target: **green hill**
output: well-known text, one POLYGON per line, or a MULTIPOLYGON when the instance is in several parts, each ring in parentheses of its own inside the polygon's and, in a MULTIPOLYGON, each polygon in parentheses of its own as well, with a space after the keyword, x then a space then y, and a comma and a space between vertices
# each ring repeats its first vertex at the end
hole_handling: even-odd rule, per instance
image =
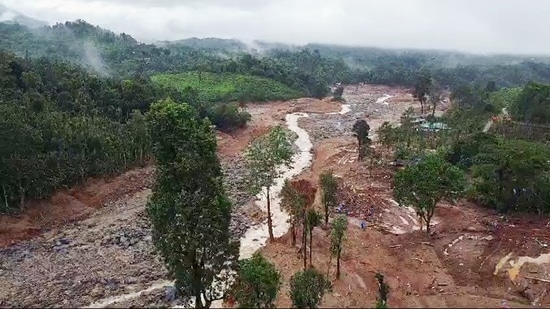
POLYGON ((152 76, 152 80, 160 85, 174 88, 183 91, 187 88, 192 88, 198 91, 199 100, 210 102, 253 101, 286 100, 303 96, 302 93, 274 80, 255 76, 226 73, 219 74, 196 71, 176 74, 161 74, 152 76))

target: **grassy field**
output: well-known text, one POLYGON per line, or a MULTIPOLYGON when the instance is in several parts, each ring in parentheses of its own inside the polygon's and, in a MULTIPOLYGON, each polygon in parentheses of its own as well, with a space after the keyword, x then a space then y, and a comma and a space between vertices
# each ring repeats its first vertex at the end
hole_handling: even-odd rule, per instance
POLYGON ((294 90, 283 84, 270 79, 253 76, 234 74, 219 74, 203 72, 187 72, 176 74, 162 74, 153 76, 151 80, 165 86, 169 86, 179 90, 183 90, 187 87, 191 87, 195 89, 199 92, 199 96, 209 102, 226 102, 242 100, 246 102, 257 101, 280 100, 286 100, 299 97, 303 95, 300 91, 294 90))

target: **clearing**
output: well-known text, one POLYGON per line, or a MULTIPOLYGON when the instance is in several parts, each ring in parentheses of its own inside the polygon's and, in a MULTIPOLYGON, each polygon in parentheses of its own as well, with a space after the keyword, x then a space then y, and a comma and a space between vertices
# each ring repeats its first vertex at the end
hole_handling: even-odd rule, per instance
POLYGON ((273 80, 256 76, 227 73, 191 72, 171 74, 161 74, 152 76, 152 80, 158 84, 172 87, 179 90, 185 90, 188 86, 197 89, 199 98, 209 102, 224 102, 237 101, 241 99, 249 101, 287 100, 301 96, 301 93, 283 84, 273 80))

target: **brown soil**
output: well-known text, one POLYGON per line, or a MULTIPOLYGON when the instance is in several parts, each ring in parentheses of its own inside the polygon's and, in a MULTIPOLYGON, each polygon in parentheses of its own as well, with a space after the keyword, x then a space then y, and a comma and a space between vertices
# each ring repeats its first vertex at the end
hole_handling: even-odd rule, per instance
MULTIPOLYGON (((95 211, 108 203, 150 187, 153 180, 154 167, 149 166, 142 168, 138 168, 111 178, 90 178, 85 184, 55 193, 50 199, 29 201, 25 204, 24 212, 16 216, 0 215, 0 248, 40 235, 46 231, 86 218, 95 211)), ((252 139, 265 133, 273 126, 284 123, 286 113, 296 111, 321 112, 332 112, 339 111, 342 104, 328 100, 300 99, 287 102, 279 102, 256 104, 248 104, 248 110, 253 116, 249 126, 232 134, 217 133, 220 159, 227 159, 240 155, 252 139)))
MULTIPOLYGON (((550 298, 547 293, 548 284, 525 278, 525 275, 543 279, 550 279, 550 265, 525 264, 516 281, 512 282, 503 269, 495 274, 495 268, 501 258, 507 255, 536 257, 549 251, 534 239, 547 244, 550 240, 550 232, 546 226, 548 219, 515 216, 511 222, 506 222, 493 212, 464 201, 456 205, 441 205, 436 213, 435 221, 439 223, 431 228, 436 234, 429 237, 415 225, 414 214, 392 203, 391 184, 394 170, 384 164, 374 166, 372 170, 368 161, 361 163, 356 161, 355 142, 353 137, 323 139, 314 149, 314 161, 311 169, 299 176, 316 184, 322 170, 331 169, 340 179, 340 200, 347 203, 350 223, 342 263, 342 274, 340 280, 335 279, 335 262, 333 258, 329 272, 334 288, 324 296, 322 307, 372 307, 378 295, 378 287, 374 275, 377 271, 382 273, 390 287, 389 307, 501 307, 506 304, 511 307, 529 307, 533 301, 538 305, 550 305, 550 298), (375 211, 366 230, 360 229, 360 223, 371 205, 375 211), (404 233, 396 235, 391 233, 392 227, 404 233), (490 228, 491 223, 498 227, 490 228)), ((285 282, 277 301, 277 307, 289 307, 291 303, 288 294, 288 282, 293 273, 302 270, 303 265, 298 249, 291 246, 289 236, 285 235, 274 243, 270 243, 260 251, 281 270, 285 282)), ((313 247, 314 267, 326 274, 330 259, 328 254, 330 237, 326 228, 316 228, 313 247)), ((412 103, 410 94, 403 93, 389 100, 391 104, 405 104, 404 110, 412 103)), ((368 92, 384 94, 404 90, 379 87, 366 86, 368 92)), ((369 124, 379 125, 385 121, 398 121, 394 118, 370 119, 369 124)), ((318 193, 315 206, 322 209, 318 193)), ((377 146, 377 150, 387 156, 381 148, 377 146)))
POLYGON ((30 201, 26 203, 24 212, 17 216, 0 215, 0 248, 13 244, 19 241, 40 235, 48 230, 63 226, 73 221, 82 220, 107 203, 117 200, 126 195, 132 194, 150 186, 154 170, 153 166, 135 169, 109 179, 101 178, 89 179, 85 185, 66 190, 61 190, 47 200, 30 201))
POLYGON ((297 99, 298 100, 248 104, 246 110, 253 116, 247 127, 230 133, 217 132, 218 142, 218 152, 222 158, 239 156, 243 153, 252 140, 268 132, 274 126, 284 124, 286 114, 294 112, 310 112, 319 113, 338 112, 342 108, 340 103, 327 100, 320 100, 307 98, 297 99))
MULTIPOLYGON (((528 278, 550 279, 550 269, 547 264, 525 263, 514 282, 509 277, 510 262, 495 273, 495 269, 501 258, 511 253, 512 260, 525 255, 535 257, 548 252, 547 245, 550 241, 547 219, 527 216, 515 216, 507 221, 488 210, 466 202, 461 202, 457 205, 441 205, 436 213, 434 233, 430 238, 418 229, 414 216, 405 208, 395 206, 392 200, 391 184, 394 171, 383 163, 370 166, 369 162, 356 162, 355 139, 351 136, 321 140, 314 146, 314 161, 311 168, 299 176, 316 184, 320 173, 330 167, 340 179, 340 199, 346 202, 351 217, 342 262, 342 274, 340 280, 334 280, 335 262, 328 257, 329 238, 327 229, 315 228, 313 250, 313 265, 333 279, 333 289, 324 297, 322 307, 372 307, 378 294, 378 289, 374 276, 376 272, 383 273, 390 288, 389 307, 502 307, 504 299, 509 307, 528 307, 532 302, 542 305, 550 305, 547 283, 528 278), (359 229, 360 222, 371 205, 375 211, 366 230, 359 229)), ((146 167, 133 170, 111 179, 92 179, 85 185, 58 192, 49 201, 28 201, 24 213, 17 217, 0 216, 0 248, 40 234, 47 230, 62 227, 70 221, 81 220, 105 205, 150 186, 155 168, 146 167)), ((222 159, 239 156, 252 139, 268 131, 272 126, 283 123, 285 113, 297 111, 316 113, 339 112, 341 104, 328 100, 301 99, 288 102, 249 104, 248 109, 253 119, 247 128, 231 134, 218 133, 219 153, 222 159)), ((285 281, 277 302, 277 307, 289 307, 288 280, 296 272, 302 270, 302 262, 296 247, 291 247, 289 238, 286 234, 260 251, 278 267, 285 281)), ((409 89, 366 85, 347 87, 346 93, 368 94, 374 98, 387 94, 395 95, 388 102, 396 107, 395 113, 378 117, 366 116, 373 131, 385 121, 397 122, 402 111, 414 104, 409 89)), ((384 156, 389 155, 382 149, 376 148, 384 156)), ((315 206, 322 208, 317 197, 315 206)), ((303 124, 308 130, 308 120, 303 124)))

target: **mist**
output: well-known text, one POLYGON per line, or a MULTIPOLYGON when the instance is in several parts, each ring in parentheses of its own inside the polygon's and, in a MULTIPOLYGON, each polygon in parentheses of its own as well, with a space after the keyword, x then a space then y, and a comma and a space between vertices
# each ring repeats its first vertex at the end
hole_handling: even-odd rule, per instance
POLYGON ((86 41, 82 46, 83 50, 82 60, 84 65, 89 67, 98 74, 103 77, 109 76, 108 68, 102 59, 101 55, 94 43, 90 41, 86 41))
POLYGON ((119 33, 123 31, 144 42, 156 42, 162 40, 176 40, 191 37, 235 38, 244 41, 254 49, 261 50, 248 43, 256 39, 301 45, 308 43, 326 43, 394 48, 435 49, 487 54, 550 55, 550 32, 545 21, 550 14, 550 0, 491 0, 475 1, 471 0, 453 1, 431 0, 349 0, 327 1, 302 0, 298 1, 284 0, 253 1, 249 0, 193 0, 187 1, 165 0, 101 0, 97 1, 79 0, 0 0, 6 5, 32 17, 45 20, 51 24, 60 21, 82 19, 119 33))

